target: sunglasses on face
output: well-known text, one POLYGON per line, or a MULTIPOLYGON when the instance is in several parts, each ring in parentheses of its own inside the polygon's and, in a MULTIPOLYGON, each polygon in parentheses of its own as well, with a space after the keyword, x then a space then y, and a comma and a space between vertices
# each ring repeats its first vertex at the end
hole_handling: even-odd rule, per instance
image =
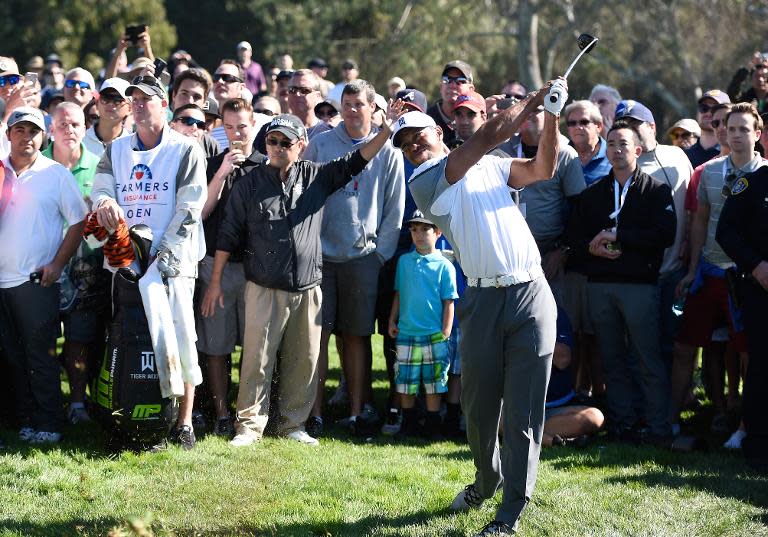
POLYGON ((228 74, 217 74, 219 73, 213 75, 214 82, 222 81, 226 83, 242 82, 242 79, 234 75, 228 74))
POLYGON ((719 128, 721 126, 725 127, 725 120, 717 119, 713 119, 711 122, 711 126, 715 129, 719 128))
POLYGON ((323 119, 330 119, 336 117, 339 113, 335 110, 322 110, 315 114, 320 118, 323 119))
POLYGON ((511 94, 508 93, 504 94, 506 98, 513 98, 518 100, 522 100, 525 99, 526 95, 524 94, 511 94))
POLYGON ((71 79, 64 82, 65 87, 70 89, 76 87, 80 89, 85 90, 91 89, 90 84, 86 82, 78 80, 71 79))
POLYGON ((298 141, 291 142, 287 140, 280 140, 276 138, 272 137, 268 137, 266 140, 266 144, 270 146, 278 146, 284 149, 289 149, 295 145, 298 141))
POLYGON ((100 94, 98 100, 105 104, 110 104, 119 105, 126 101, 121 96, 112 94, 100 94))
POLYGON ((258 113, 270 116, 272 116, 276 115, 273 111, 266 109, 254 109, 253 111, 254 113, 258 113))
POLYGON ((442 84, 448 84, 455 83, 460 85, 465 84, 469 82, 468 78, 461 76, 442 76, 442 84))
POLYGON ((582 119, 580 120, 570 120, 566 121, 567 126, 570 127, 582 126, 585 127, 591 124, 592 122, 591 120, 587 119, 582 119))
POLYGON ((21 79, 21 75, 12 74, 14 75, 10 75, 0 76, 0 87, 3 87, 7 85, 15 85, 19 83, 21 79))
POLYGON ((710 105, 702 103, 698 104, 698 111, 703 114, 709 112, 713 109, 715 105, 710 105))
POLYGON ((182 116, 174 119, 173 122, 181 123, 187 126, 196 126, 198 129, 203 130, 206 128, 206 121, 196 119, 190 116, 182 116))
POLYGON ((297 86, 289 86, 288 90, 290 95, 300 95, 304 96, 309 94, 313 92, 314 90, 310 88, 297 86))

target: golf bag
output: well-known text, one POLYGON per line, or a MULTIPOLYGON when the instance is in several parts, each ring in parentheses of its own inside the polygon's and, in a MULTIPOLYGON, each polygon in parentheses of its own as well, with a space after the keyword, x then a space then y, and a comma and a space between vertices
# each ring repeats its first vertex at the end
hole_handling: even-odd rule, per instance
MULTIPOLYGON (((124 446, 144 446, 153 445, 166 438, 178 415, 178 401, 174 398, 162 398, 154 351, 138 283, 139 275, 129 268, 123 268, 114 274, 112 298, 113 306, 113 316, 109 325, 105 355, 91 390, 95 395, 93 403, 93 415, 112 435, 112 441, 124 446)), ((143 273, 146 269, 146 263, 140 262, 147 257, 138 256, 143 273)), ((134 235, 132 227, 131 232, 133 242, 134 235)))

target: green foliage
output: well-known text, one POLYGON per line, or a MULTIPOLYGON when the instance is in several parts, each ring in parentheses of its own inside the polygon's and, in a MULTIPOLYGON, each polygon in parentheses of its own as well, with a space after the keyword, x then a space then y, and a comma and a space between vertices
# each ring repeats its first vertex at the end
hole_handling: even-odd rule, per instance
POLYGON ((161 0, 122 0, 118 2, 107 0, 6 0, 0 4, 0 39, 2 54, 15 57, 22 69, 28 58, 34 55, 44 55, 55 52, 62 58, 66 69, 80 64, 95 73, 106 64, 110 52, 115 46, 126 25, 134 22, 145 23, 151 26, 152 46, 155 54, 162 57, 168 54, 177 41, 174 28, 167 22, 164 4, 161 0))

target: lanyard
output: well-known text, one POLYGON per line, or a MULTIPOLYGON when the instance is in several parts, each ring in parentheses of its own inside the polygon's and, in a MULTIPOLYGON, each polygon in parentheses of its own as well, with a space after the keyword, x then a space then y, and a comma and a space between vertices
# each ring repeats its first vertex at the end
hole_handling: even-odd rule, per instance
POLYGON ((624 184, 623 188, 620 188, 618 181, 614 178, 614 204, 615 210, 608 216, 618 223, 618 217, 625 202, 629 187, 633 181, 633 177, 630 177, 624 184))

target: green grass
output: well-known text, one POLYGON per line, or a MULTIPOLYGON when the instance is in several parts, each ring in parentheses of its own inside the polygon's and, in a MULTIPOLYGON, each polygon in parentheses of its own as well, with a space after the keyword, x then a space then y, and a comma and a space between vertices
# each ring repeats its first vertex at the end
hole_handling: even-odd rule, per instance
MULTIPOLYGON (((394 444, 381 437, 369 443, 356 443, 336 427, 317 449, 270 437, 256 445, 233 450, 221 439, 205 437, 191 453, 174 448, 160 454, 107 453, 97 425, 67 429, 64 443, 54 448, 36 449, 15 441, 13 431, 1 431, 9 449, 0 458, 0 536, 61 535, 145 535, 374 536, 465 536, 475 531, 492 518, 499 495, 476 512, 454 515, 447 508, 457 491, 474 478, 468 446, 449 442, 394 444)), ((739 456, 718 450, 685 454, 607 444, 598 440, 584 452, 558 447, 543 451, 536 491, 520 525, 520 536, 768 536, 768 479, 753 476, 739 456)), ((375 381, 376 397, 384 399, 386 384, 381 358, 377 355, 375 381)), ((338 378, 338 361, 332 361, 332 378, 338 378)))

